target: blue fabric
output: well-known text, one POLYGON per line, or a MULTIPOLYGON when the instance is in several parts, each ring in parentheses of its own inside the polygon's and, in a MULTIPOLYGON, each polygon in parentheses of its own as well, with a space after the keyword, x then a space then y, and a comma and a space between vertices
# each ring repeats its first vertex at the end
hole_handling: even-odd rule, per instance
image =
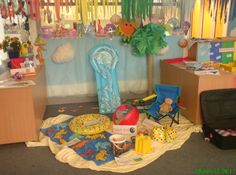
POLYGON ((68 124, 71 120, 72 118, 69 119, 61 123, 50 126, 52 127, 46 128, 42 128, 41 131, 44 135, 48 136, 50 139, 58 144, 64 144, 76 138, 83 139, 84 139, 84 136, 82 135, 76 134, 72 132, 69 128, 68 124))
POLYGON ((82 157, 87 160, 91 160, 95 162, 97 166, 98 165, 101 165, 107 162, 114 160, 114 156, 112 150, 111 144, 108 138, 109 138, 111 134, 107 132, 105 132, 91 136, 87 136, 84 140, 80 140, 82 141, 71 146, 68 146, 71 148, 78 154, 82 157))
POLYGON ((178 99, 180 95, 180 87, 178 86, 174 86, 162 84, 158 84, 155 86, 155 90, 157 95, 156 100, 145 112, 153 117, 157 119, 163 117, 159 114, 160 108, 159 106, 164 102, 165 98, 170 98, 173 100, 172 107, 172 111, 169 112, 169 113, 174 115, 175 114, 179 111, 178 103, 178 99))
POLYGON ((116 49, 111 46, 112 45, 106 44, 99 44, 90 50, 89 53, 90 62, 95 71, 97 84, 98 97, 99 107, 99 112, 103 114, 112 113, 113 113, 115 109, 119 106, 120 106, 121 102, 118 83, 117 79, 116 66, 118 62, 118 59, 119 55, 116 49))
MULTIPOLYGON (((94 72, 90 64, 88 57, 88 51, 92 48, 99 44, 112 44, 113 47, 115 47, 119 54, 119 63, 117 66, 117 75, 118 81, 127 82, 139 80, 136 82, 145 81, 147 78, 147 72, 146 57, 137 57, 132 54, 132 47, 129 45, 125 46, 121 44, 121 37, 113 37, 112 39, 105 37, 95 37, 89 36, 84 38, 74 39, 69 39, 65 38, 59 39, 45 39, 47 43, 45 47, 46 51, 43 53, 45 60, 45 64, 47 81, 47 85, 51 91, 55 92, 54 96, 61 96, 65 94, 74 95, 68 92, 69 87, 75 85, 80 85, 84 88, 82 92, 79 88, 75 90, 77 94, 81 94, 83 91, 87 95, 92 95, 96 93, 96 91, 87 90, 86 84, 96 83, 95 76, 94 72), (60 64, 53 62, 51 58, 56 49, 63 44, 68 42, 71 44, 74 51, 74 57, 71 61, 66 63, 60 64), (56 90, 59 88, 64 89, 63 94, 58 94, 56 90)), ((160 59, 174 58, 183 57, 183 49, 178 46, 178 40, 184 36, 167 36, 166 39, 169 49, 165 55, 154 55, 153 66, 153 73, 154 83, 159 83, 160 79, 160 59)), ((131 85, 125 86, 124 92, 136 92, 136 89, 139 89, 140 84, 133 84, 131 85)))
POLYGON ((80 141, 79 142, 73 145, 72 145, 68 147, 74 150, 74 151, 82 157, 87 160, 92 161, 97 165, 101 165, 107 162, 114 160, 114 155, 111 149, 111 144, 109 140, 109 138, 111 134, 107 132, 104 132, 97 134, 89 136, 80 135, 72 132, 69 128, 68 123, 74 118, 71 118, 61 123, 50 126, 51 127, 41 129, 41 132, 45 135, 49 137, 52 141, 60 145, 61 144, 65 144, 70 141, 76 138, 80 141))

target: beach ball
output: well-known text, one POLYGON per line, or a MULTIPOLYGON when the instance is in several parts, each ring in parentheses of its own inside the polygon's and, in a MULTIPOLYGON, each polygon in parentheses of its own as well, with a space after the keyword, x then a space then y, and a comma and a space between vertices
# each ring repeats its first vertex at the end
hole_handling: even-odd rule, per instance
POLYGON ((129 104, 123 104, 117 108, 113 114, 113 123, 117 125, 136 125, 139 119, 139 113, 136 107, 133 106, 129 104))
POLYGON ((164 131, 163 127, 162 127, 156 126, 158 127, 154 127, 153 130, 152 135, 152 139, 159 142, 160 143, 165 143, 166 139, 165 138, 165 129, 164 131))
POLYGON ((173 142, 174 140, 177 136, 176 131, 171 127, 170 127, 165 130, 166 142, 173 142))
POLYGON ((186 38, 182 38, 178 41, 178 45, 182 48, 183 48, 187 47, 188 43, 188 40, 186 38))
POLYGON ((119 15, 115 14, 111 16, 110 20, 112 24, 118 25, 120 20, 121 20, 121 17, 119 15))

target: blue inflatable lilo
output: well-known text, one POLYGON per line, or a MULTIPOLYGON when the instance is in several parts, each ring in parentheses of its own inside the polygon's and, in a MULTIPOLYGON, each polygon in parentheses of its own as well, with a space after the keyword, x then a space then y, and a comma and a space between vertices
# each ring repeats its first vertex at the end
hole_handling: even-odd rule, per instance
POLYGON ((118 83, 117 79, 116 66, 118 62, 119 53, 110 45, 108 44, 99 44, 92 48, 89 52, 89 56, 90 62, 92 66, 95 71, 96 77, 98 96, 99 110, 99 114, 100 113, 104 114, 113 113, 115 109, 119 106, 120 106, 121 102, 118 83))

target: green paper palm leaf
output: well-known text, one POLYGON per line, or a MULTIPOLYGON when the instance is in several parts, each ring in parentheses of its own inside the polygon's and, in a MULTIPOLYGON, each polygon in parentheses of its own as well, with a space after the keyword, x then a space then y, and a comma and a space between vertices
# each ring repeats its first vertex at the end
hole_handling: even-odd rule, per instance
POLYGON ((161 48, 166 47, 167 45, 166 41, 164 40, 165 36, 165 30, 163 26, 158 25, 151 23, 148 24, 142 28, 139 28, 133 35, 131 40, 131 44, 133 47, 133 51, 135 55, 143 56, 146 55, 155 54, 159 52, 161 48))

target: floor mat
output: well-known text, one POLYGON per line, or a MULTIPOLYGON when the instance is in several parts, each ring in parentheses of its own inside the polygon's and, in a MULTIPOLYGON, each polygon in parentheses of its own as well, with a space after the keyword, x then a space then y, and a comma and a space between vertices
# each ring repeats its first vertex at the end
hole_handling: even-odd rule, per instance
MULTIPOLYGON (((153 142, 152 147, 154 148, 150 154, 143 155, 141 156, 142 160, 137 162, 129 160, 127 164, 118 165, 115 160, 108 162, 104 164, 97 164, 93 161, 86 160, 78 154, 69 146, 74 144, 72 142, 68 145, 63 144, 59 144, 56 142, 50 139, 50 137, 45 135, 41 132, 39 142, 27 142, 26 145, 30 147, 43 146, 49 146, 50 150, 55 154, 56 159, 62 162, 67 163, 72 166, 78 168, 88 168, 93 170, 102 171, 108 171, 122 173, 130 172, 143 167, 154 161, 167 151, 176 149, 180 148, 193 132, 200 132, 202 128, 198 125, 195 125, 182 116, 180 116, 180 125, 173 125, 174 130, 177 132, 177 138, 173 142, 169 143, 161 143, 153 142)), ((59 124, 68 120, 74 116, 63 114, 61 114, 56 117, 48 118, 43 123, 42 128, 47 128, 55 124, 59 124)), ((122 158, 134 158, 138 156, 141 157, 137 153, 132 150, 128 151, 130 152, 125 153, 120 156, 122 158)), ((166 124, 170 124, 170 119, 166 118, 161 120, 161 124, 165 125, 166 124)), ((140 114, 140 119, 138 125, 140 125, 146 116, 145 114, 140 114)))

